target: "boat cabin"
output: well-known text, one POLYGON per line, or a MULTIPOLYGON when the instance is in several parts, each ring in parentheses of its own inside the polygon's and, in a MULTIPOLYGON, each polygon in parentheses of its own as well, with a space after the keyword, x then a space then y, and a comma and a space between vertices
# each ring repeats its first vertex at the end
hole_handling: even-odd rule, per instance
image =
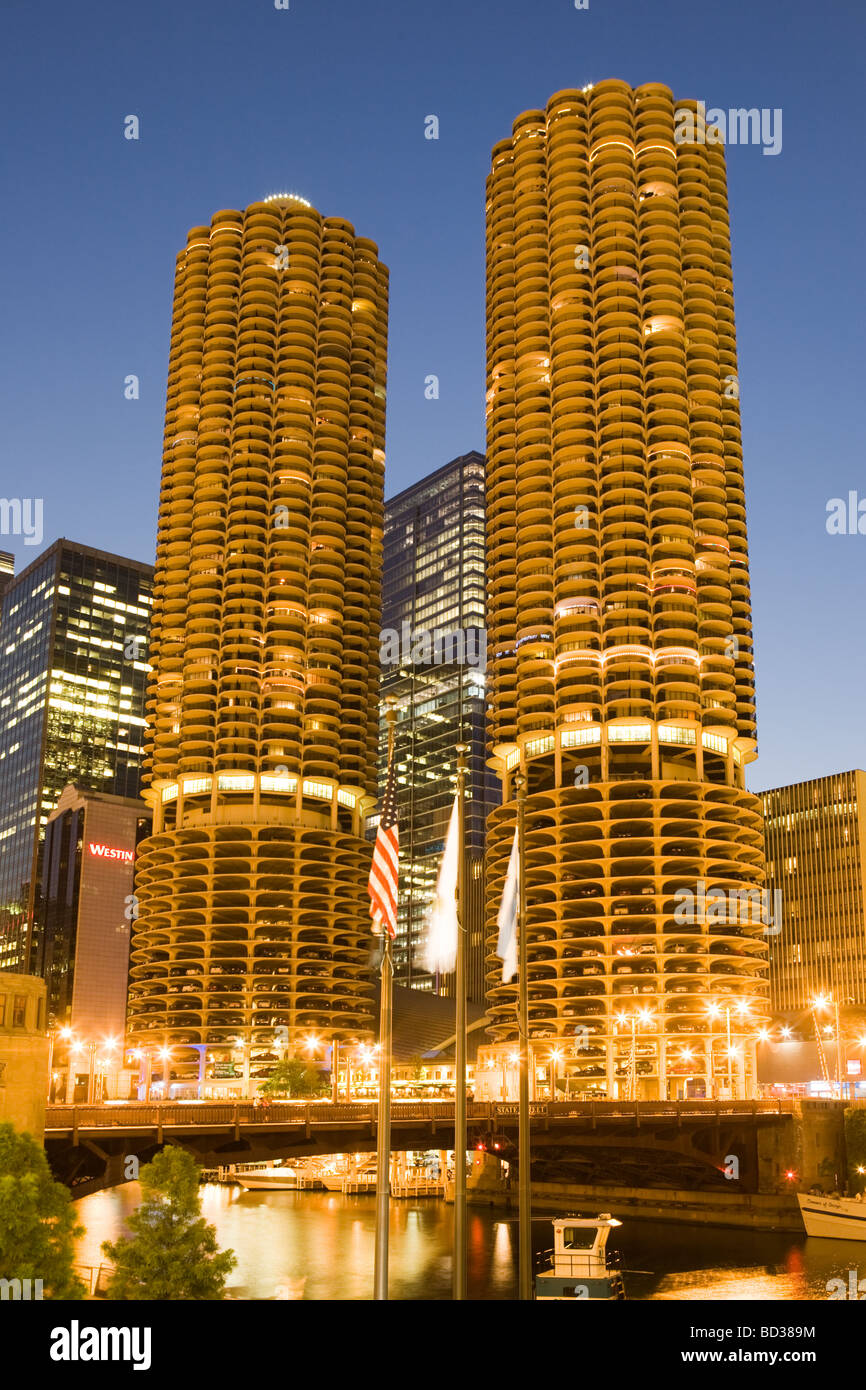
POLYGON ((622 1224, 607 1212, 595 1218, 570 1216, 553 1219, 554 1241, 553 1250, 545 1252, 547 1262, 536 1277, 536 1298, 541 1299, 603 1299, 624 1297, 622 1278, 618 1270, 610 1268, 607 1244, 611 1231, 622 1224))

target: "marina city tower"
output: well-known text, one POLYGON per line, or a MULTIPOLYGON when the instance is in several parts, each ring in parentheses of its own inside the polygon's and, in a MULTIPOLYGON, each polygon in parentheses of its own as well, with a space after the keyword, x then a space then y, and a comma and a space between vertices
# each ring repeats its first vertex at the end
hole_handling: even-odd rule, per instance
POLYGON ((744 766, 756 756, 750 597, 724 149, 707 139, 697 102, 677 102, 665 86, 606 81, 589 89, 564 91, 516 119, 512 136, 495 146, 487 189, 488 657, 491 749, 503 783, 503 804, 488 820, 487 977, 493 1036, 500 1041, 516 1037, 516 983, 503 983, 496 947, 496 919, 515 827, 517 775, 526 776, 525 864, 530 1041, 536 1061, 556 1050, 572 1091, 635 1098, 744 1094, 753 1087, 755 1028, 766 1016, 767 931, 760 802, 744 789, 744 766))
POLYGON ((153 834, 139 849, 129 1009, 131 1036, 167 1080, 205 1083, 211 1076, 260 1075, 304 1034, 351 1038, 372 1029, 367 881, 370 853, 362 828, 376 796, 378 655, 383 506, 388 275, 373 244, 340 218, 324 217, 295 195, 276 195, 192 229, 176 266, 152 631, 147 791, 154 815, 153 834))

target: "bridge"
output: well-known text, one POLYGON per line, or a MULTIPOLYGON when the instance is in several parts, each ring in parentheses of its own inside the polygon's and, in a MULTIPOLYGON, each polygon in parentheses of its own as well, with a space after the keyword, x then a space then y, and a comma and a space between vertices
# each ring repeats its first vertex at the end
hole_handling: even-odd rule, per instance
MULTIPOLYGON (((841 1129, 841 1107, 834 1102, 771 1099, 754 1101, 573 1101, 532 1103, 531 1108, 532 1182, 606 1183, 629 1187, 655 1187, 747 1193, 783 1191, 785 1166, 803 1154, 804 1111, 815 1111, 808 1124, 822 1123, 829 1134, 841 1129)), ((376 1150, 378 1113, 375 1104, 275 1102, 266 1113, 247 1102, 178 1102, 48 1106, 44 1144, 54 1175, 80 1196, 127 1181, 135 1169, 129 1158, 145 1163, 165 1144, 176 1144, 189 1151, 204 1168, 313 1155, 376 1150)), ((391 1108, 391 1142, 393 1151, 454 1147, 454 1101, 393 1102, 391 1108)), ((518 1108, 514 1103, 468 1101, 467 1120, 470 1147, 516 1164, 518 1108)))

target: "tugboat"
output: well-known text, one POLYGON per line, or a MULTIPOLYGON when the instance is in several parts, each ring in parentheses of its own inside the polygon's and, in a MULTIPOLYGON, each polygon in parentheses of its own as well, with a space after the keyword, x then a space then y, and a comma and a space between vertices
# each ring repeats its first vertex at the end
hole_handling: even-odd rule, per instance
POLYGON ((570 1216, 553 1219, 554 1248, 541 1253, 539 1271, 536 1276, 536 1300, 586 1299, 592 1301, 626 1299, 626 1294, 618 1254, 607 1250, 607 1243, 611 1230, 623 1224, 608 1213, 604 1213, 595 1218, 570 1216))

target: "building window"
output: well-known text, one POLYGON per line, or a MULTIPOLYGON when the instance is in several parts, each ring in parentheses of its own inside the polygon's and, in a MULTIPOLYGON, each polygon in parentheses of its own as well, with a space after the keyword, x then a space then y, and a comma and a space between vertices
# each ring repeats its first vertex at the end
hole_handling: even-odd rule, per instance
POLYGON ((26 995, 13 995, 13 1002, 12 1027, 24 1027, 26 1018, 26 995))

